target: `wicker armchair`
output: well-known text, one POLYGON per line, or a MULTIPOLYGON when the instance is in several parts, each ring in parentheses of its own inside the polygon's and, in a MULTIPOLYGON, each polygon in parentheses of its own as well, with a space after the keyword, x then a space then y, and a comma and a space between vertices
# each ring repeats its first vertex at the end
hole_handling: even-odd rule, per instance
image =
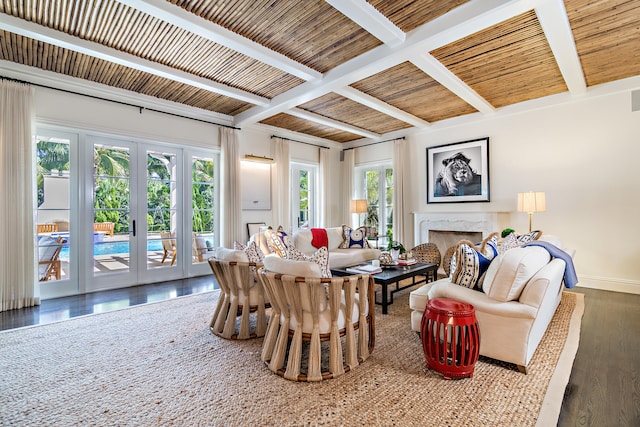
POLYGON ((208 261, 221 290, 221 294, 210 324, 210 329, 214 334, 227 339, 248 339, 264 336, 267 327, 266 310, 270 305, 265 297, 264 290, 256 275, 256 271, 263 264, 250 262, 224 261, 211 257, 208 261), (255 312, 256 318, 252 323, 250 316, 255 312), (239 328, 236 324, 237 317, 240 317, 239 328))
POLYGON ((455 252, 458 245, 457 244, 448 248, 443 257, 442 262, 442 266, 445 272, 446 277, 450 277, 450 270, 451 260, 455 252))
MULTIPOLYGON (((436 244, 434 243, 423 243, 414 247, 411 251, 414 257, 418 262, 431 263, 436 264, 439 268, 441 260, 441 254, 436 244)), ((433 275, 433 280, 437 280, 437 268, 433 275)))
POLYGON ((370 275, 361 275, 327 278, 307 278, 270 272, 262 268, 258 274, 273 305, 261 357, 270 370, 287 379, 295 381, 319 381, 338 377, 365 361, 373 350, 375 341, 374 312, 374 282, 370 275), (322 345, 322 341, 329 341, 329 346, 322 345))

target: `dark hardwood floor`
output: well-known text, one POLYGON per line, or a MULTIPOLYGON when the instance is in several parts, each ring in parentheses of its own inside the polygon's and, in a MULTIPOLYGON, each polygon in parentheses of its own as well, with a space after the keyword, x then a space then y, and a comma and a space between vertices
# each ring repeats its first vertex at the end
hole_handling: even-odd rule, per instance
MULTIPOLYGON (((585 294, 585 311, 582 321, 580 343, 569 382, 566 389, 558 426, 640 426, 640 334, 638 330, 640 323, 640 295, 635 295, 581 288, 574 291, 585 294)), ((0 312, 0 330, 43 324, 88 314, 100 312, 212 290, 218 286, 211 275, 195 278, 166 282, 42 301, 39 307, 0 312)))
POLYGON ((23 309, 0 312, 0 331, 27 326, 44 324, 89 314, 113 310, 151 302, 155 302, 177 297, 214 290, 219 287, 212 275, 190 278, 136 286, 125 288, 45 300, 41 301, 41 305, 23 309))

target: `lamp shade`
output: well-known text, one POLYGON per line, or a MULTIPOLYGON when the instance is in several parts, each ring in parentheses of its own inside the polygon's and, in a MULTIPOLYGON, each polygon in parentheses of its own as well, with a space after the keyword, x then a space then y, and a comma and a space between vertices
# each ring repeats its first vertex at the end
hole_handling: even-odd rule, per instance
POLYGON ((546 211, 546 201, 545 192, 535 192, 531 191, 529 192, 524 192, 518 193, 518 211, 531 213, 536 212, 542 212, 546 211))
POLYGON ((351 200, 351 212, 354 213, 360 214, 368 212, 367 211, 367 201, 364 199, 357 199, 355 200, 351 200))

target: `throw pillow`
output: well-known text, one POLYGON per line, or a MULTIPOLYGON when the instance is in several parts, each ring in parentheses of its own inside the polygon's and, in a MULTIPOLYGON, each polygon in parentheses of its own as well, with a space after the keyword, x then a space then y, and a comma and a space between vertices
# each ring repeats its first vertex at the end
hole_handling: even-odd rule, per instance
POLYGON ((342 225, 343 235, 343 241, 338 248, 344 249, 353 248, 368 248, 370 247, 366 238, 367 234, 364 226, 353 229, 347 225, 342 225))
POLYGON ((455 261, 452 260, 452 267, 451 280, 452 282, 471 289, 477 287, 479 279, 486 271, 490 264, 491 260, 472 246, 466 243, 461 243, 457 248, 455 254, 455 261), (453 267, 455 262, 455 270, 453 267))
POLYGON ((332 277, 329 265, 329 255, 327 247, 322 247, 315 252, 315 253, 311 255, 307 255, 303 253, 298 250, 293 246, 289 246, 286 258, 290 260, 299 261, 308 261, 316 263, 320 268, 321 274, 323 278, 328 278, 332 277))
POLYGON ((249 262, 258 263, 262 263, 264 258, 264 254, 255 241, 250 241, 246 246, 236 241, 234 244, 234 249, 243 251, 247 256, 249 262))
POLYGON ((286 258, 287 249, 289 245, 289 238, 287 234, 284 230, 282 226, 279 226, 275 232, 271 227, 265 231, 265 236, 269 249, 274 253, 283 258, 286 258))
POLYGON ((504 238, 499 248, 499 253, 501 254, 506 252, 511 249, 520 247, 529 242, 539 239, 543 232, 539 230, 536 230, 529 233, 519 236, 514 233, 509 234, 508 236, 504 238))

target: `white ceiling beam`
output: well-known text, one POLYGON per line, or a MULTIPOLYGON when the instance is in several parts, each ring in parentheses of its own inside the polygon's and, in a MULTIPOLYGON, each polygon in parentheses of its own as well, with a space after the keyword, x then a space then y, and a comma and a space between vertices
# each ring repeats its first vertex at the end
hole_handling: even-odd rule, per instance
POLYGON ((570 25, 563 0, 547 0, 541 2, 536 8, 536 13, 569 91, 572 95, 582 94, 586 92, 587 86, 570 25))
POLYGON ((405 41, 405 33, 381 13, 370 4, 364 0, 354 0, 350 1, 338 0, 324 0, 329 4, 382 42, 392 46, 397 46, 405 41))
POLYGON ((430 123, 401 109, 397 108, 374 97, 349 86, 335 90, 334 92, 361 104, 416 127, 423 129, 429 127, 430 123))
POLYGON ((532 0, 484 0, 469 2, 408 33, 404 43, 396 47, 381 45, 328 71, 321 82, 312 81, 304 83, 271 99, 271 105, 253 107, 235 116, 235 123, 239 126, 249 123, 255 123, 328 93, 385 70, 431 50, 503 21, 533 8, 532 0))
POLYGON ((425 53, 410 60, 412 63, 439 83, 479 111, 486 114, 493 113, 496 109, 475 91, 465 83, 430 54, 425 53))
POLYGON ((97 58, 165 78, 256 105, 265 106, 269 104, 269 99, 203 78, 160 64, 92 42, 75 37, 49 28, 8 15, 0 14, 0 28, 10 32, 97 58))
POLYGON ((294 116, 333 128, 369 138, 376 139, 380 138, 380 134, 374 133, 358 127, 350 125, 349 124, 332 119, 298 108, 294 108, 285 112, 287 114, 294 116))
POLYGON ((248 56, 259 61, 305 80, 321 79, 323 74, 253 41, 237 34, 221 26, 206 20, 164 0, 115 0, 121 3, 161 20, 198 35, 206 39, 248 56))

